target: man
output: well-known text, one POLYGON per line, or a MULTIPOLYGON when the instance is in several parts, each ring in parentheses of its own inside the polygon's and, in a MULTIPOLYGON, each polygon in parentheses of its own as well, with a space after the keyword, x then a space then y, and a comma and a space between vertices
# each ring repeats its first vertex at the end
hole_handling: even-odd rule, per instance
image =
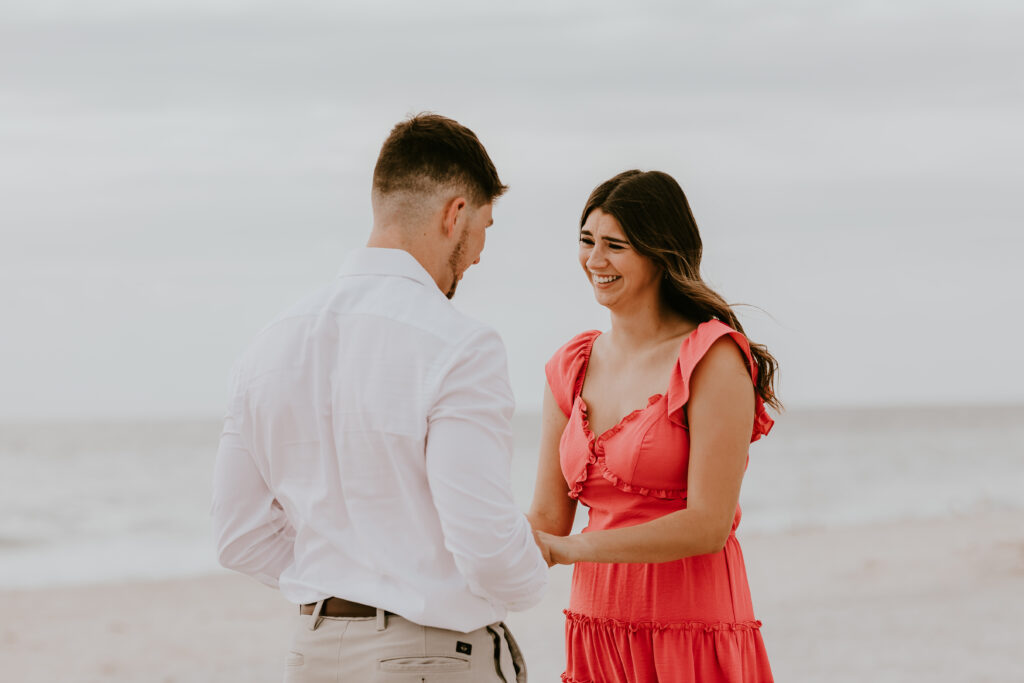
POLYGON ((525 609, 539 602, 546 584, 546 567, 526 519, 513 502, 510 487, 512 393, 508 382, 504 347, 496 332, 456 311, 449 301, 466 269, 479 261, 494 202, 505 190, 484 147, 470 130, 440 115, 420 115, 396 125, 381 150, 373 175, 373 227, 367 247, 349 255, 337 280, 300 301, 263 330, 237 363, 216 465, 212 514, 220 562, 278 589, 301 609, 287 662, 286 681, 524 681, 526 671, 514 639, 501 622, 509 609, 525 609))

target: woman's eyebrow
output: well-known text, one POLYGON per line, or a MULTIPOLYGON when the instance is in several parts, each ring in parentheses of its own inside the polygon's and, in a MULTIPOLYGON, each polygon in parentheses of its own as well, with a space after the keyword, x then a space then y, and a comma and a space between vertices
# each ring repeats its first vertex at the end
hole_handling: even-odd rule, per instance
MULTIPOLYGON (((629 246, 629 242, 626 240, 604 236, 600 238, 607 242, 629 246)), ((593 234, 587 230, 580 230, 580 236, 584 236, 588 237, 593 238, 593 234)))

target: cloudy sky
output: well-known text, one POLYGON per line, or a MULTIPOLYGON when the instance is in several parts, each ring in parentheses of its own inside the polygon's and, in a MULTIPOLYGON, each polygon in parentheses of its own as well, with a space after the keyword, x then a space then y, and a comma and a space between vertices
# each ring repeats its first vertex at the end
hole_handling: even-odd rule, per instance
POLYGON ((791 407, 1024 401, 1017 341, 1024 337, 1024 277, 1017 261, 1023 250, 1024 7, 1018 2, 564 2, 198 2, 58 2, 7 0, 0 19, 0 419, 220 415, 231 361, 263 324, 302 293, 332 278, 347 251, 364 243, 370 223, 369 178, 380 144, 393 124, 414 111, 431 110, 456 118, 478 132, 511 190, 498 204, 483 261, 463 280, 455 304, 498 328, 506 341, 516 397, 524 410, 540 404, 543 362, 565 339, 583 329, 608 326, 576 263, 575 222, 592 187, 625 168, 660 169, 675 175, 688 194, 705 241, 705 278, 729 300, 757 306, 739 310, 750 337, 767 344, 782 363, 781 396, 791 407))

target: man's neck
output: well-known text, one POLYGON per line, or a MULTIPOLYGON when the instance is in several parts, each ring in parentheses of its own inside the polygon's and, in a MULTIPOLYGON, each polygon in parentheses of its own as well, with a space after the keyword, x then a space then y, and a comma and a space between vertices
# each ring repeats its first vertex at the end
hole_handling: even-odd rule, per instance
POLYGON ((426 270, 440 290, 444 292, 449 283, 442 282, 448 275, 445 262, 440 262, 434 250, 427 248, 424 239, 409 239, 409 230, 397 228, 388 228, 375 225, 366 244, 367 248, 381 248, 402 250, 408 253, 426 270))

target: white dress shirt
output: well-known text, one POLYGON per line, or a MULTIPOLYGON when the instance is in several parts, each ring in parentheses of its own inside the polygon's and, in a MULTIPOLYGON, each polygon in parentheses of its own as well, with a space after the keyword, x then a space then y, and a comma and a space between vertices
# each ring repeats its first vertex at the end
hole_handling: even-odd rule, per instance
POLYGON ((353 252, 336 280, 293 306, 262 331, 236 364, 215 470, 212 515, 220 563, 278 588, 292 603, 310 603, 331 595, 382 608, 420 624, 468 632, 505 618, 507 610, 525 609, 539 602, 547 583, 547 568, 535 544, 528 521, 512 499, 510 480, 512 393, 508 382, 505 349, 496 332, 457 311, 419 263, 404 250, 366 248, 353 252))

